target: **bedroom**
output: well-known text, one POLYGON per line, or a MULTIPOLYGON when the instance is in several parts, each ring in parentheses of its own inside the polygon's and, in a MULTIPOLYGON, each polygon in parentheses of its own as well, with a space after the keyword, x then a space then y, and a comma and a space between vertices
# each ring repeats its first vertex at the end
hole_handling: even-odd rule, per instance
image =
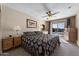
MULTIPOLYGON (((17 39, 21 39, 20 35, 21 36, 22 34, 23 36, 23 32, 30 32, 35 35, 36 34, 31 32, 37 31, 41 31, 45 34, 51 34, 53 36, 60 36, 61 40, 60 38, 60 41, 64 41, 64 42, 68 44, 61 44, 63 43, 61 42, 61 43, 59 47, 60 47, 58 51, 57 52, 56 48, 54 53, 56 53, 51 55, 53 55, 79 55, 78 48, 78 46, 75 46, 77 44, 78 45, 79 45, 79 42, 77 38, 78 36, 76 32, 78 32, 79 29, 78 24, 79 20, 78 22, 79 16, 79 4, 72 4, 64 3, 66 4, 60 3, 49 3, 45 4, 39 3, 34 4, 32 3, 20 3, 22 4, 18 3, 20 4, 16 3, 13 4, 9 3, 11 4, 5 3, 7 4, 0 4, 1 6, 1 12, 0 10, 1 17, 0 22, 1 26, 0 30, 0 34, 2 34, 0 38, 1 38, 0 43, 1 41, 0 47, 1 45, 0 51, 1 49, 1 54, 8 55, 25 55, 23 54, 27 55, 25 56, 30 55, 21 48, 22 47, 16 48, 14 50, 13 46, 14 42, 13 44, 13 39, 15 39, 14 43, 15 41, 15 46, 20 44, 20 40, 19 42, 17 39), (69 36, 67 31, 65 30, 71 30, 69 29, 73 28, 76 30, 74 31, 75 35, 71 35, 71 37, 70 38, 74 36, 74 37, 76 39, 72 40, 73 41, 75 40, 76 42, 76 44, 75 43, 71 43, 67 41, 69 36), (11 37, 9 39, 11 45, 8 46, 8 45, 7 46, 5 45, 8 44, 8 43, 6 43, 2 44, 1 40, 4 39, 7 39, 7 37, 11 37), (2 47, 2 46, 6 46, 4 48, 3 49, 6 50, 7 48, 11 48, 12 49, 8 51, 3 53, 2 51, 2 47), (67 51, 66 49, 65 52, 65 54, 63 54, 63 51, 60 50, 63 50, 60 48, 63 47, 64 47, 64 50, 66 47, 67 51), (53 13, 56 15, 52 15, 52 18, 50 15, 50 10, 52 14, 53 13), (65 39, 67 40, 62 39, 65 34, 65 39), (69 26, 69 23, 74 23, 70 25, 69 26), (31 24, 35 24, 33 25, 31 27, 31 24), (53 25, 51 26, 49 26, 49 25, 50 22, 50 25, 53 25), (75 51, 78 53, 74 53, 75 51), (60 51, 62 52, 61 54, 60 53, 60 51), (65 24, 65 25, 62 24, 66 23, 65 24), (18 35, 19 35, 19 37, 17 37, 18 35), (68 51, 69 51, 71 52, 69 53, 68 51), (53 23, 54 21, 54 24, 51 23, 53 23), (70 46, 70 49, 67 48, 69 48, 70 46), (72 52, 73 50, 73 53, 71 53, 72 52), (28 18, 28 22, 27 20, 28 18), (66 24, 67 22, 68 24, 66 24), (65 46, 67 45, 67 47, 65 46), (53 27, 55 28, 52 28, 53 27), (16 41, 17 40, 17 43, 16 41), (73 48, 75 49, 72 49, 73 48), (24 54, 23 53, 24 51, 24 54)), ((3 41, 6 42, 5 40, 3 41)), ((27 33, 26 35, 28 35, 27 33)))

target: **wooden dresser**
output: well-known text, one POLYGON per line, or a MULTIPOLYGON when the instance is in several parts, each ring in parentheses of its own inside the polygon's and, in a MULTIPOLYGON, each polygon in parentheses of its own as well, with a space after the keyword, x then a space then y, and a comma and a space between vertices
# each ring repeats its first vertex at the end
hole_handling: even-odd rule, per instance
POLYGON ((4 52, 12 49, 17 47, 21 45, 21 36, 17 36, 19 37, 16 36, 14 37, 8 37, 4 39, 2 39, 2 51, 4 52))
POLYGON ((66 20, 66 26, 65 35, 66 33, 65 37, 67 40, 68 41, 72 43, 78 44, 77 43, 77 33, 78 31, 76 27, 76 17, 74 16, 69 18, 66 20))
POLYGON ((76 43, 77 39, 77 29, 75 28, 70 28, 70 32, 68 33, 69 37, 69 41, 74 42, 72 43, 76 43))

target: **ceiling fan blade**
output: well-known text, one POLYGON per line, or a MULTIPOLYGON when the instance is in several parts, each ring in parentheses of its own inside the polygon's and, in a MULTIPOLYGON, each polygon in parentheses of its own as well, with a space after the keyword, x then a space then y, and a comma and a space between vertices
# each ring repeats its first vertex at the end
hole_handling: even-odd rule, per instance
POLYGON ((60 12, 56 12, 52 14, 51 15, 59 14, 58 13, 60 12))
POLYGON ((42 16, 42 18, 48 17, 48 15, 44 15, 46 16, 42 16))
POLYGON ((51 11, 46 12, 46 14, 48 14, 42 17, 43 18, 54 15, 60 13, 60 12, 51 13, 51 11))

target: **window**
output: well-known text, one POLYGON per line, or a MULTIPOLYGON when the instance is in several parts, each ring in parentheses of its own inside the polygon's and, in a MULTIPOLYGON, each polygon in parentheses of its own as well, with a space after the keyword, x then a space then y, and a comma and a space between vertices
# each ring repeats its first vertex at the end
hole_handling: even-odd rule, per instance
POLYGON ((59 22, 61 23, 54 23, 52 27, 52 31, 55 32, 63 32, 64 30, 64 22, 59 22))
POLYGON ((64 29, 64 23, 62 22, 63 23, 58 23, 57 25, 58 27, 56 28, 63 29, 64 29))
POLYGON ((57 28, 57 24, 53 24, 53 28, 57 28))

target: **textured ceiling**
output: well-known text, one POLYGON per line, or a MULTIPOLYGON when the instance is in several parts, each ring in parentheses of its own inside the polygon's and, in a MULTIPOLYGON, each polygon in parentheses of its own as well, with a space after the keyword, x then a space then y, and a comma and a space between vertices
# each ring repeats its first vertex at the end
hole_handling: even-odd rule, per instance
POLYGON ((61 12, 57 14, 52 17, 51 19, 56 19, 65 17, 72 16, 76 14, 78 12, 79 8, 79 6, 78 8, 79 4, 73 3, 72 4, 66 3, 45 3, 47 4, 39 3, 17 3, 13 4, 14 3, 10 4, 7 4, 5 5, 11 8, 15 9, 22 12, 26 13, 31 16, 39 20, 46 20, 46 18, 42 18, 42 16, 45 16, 47 11, 49 11, 49 10, 53 12, 61 12), (71 6, 71 8, 70 9, 67 7, 71 6))

